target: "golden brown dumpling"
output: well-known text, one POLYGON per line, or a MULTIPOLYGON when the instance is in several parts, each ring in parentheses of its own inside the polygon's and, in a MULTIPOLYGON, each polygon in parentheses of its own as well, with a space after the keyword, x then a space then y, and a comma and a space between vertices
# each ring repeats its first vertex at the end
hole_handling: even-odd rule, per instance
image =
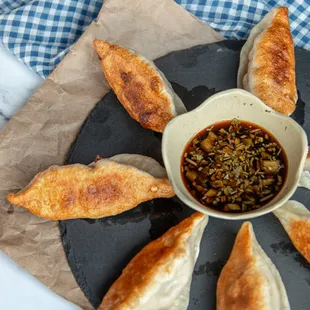
POLYGON ((273 212, 280 221, 297 250, 304 256, 306 260, 310 263, 310 211, 302 204, 296 201, 289 201, 273 212))
POLYGON ((245 222, 241 227, 236 238, 234 246, 230 256, 220 275, 217 285, 217 310, 286 310, 290 309, 288 298, 280 274, 272 262, 257 242, 252 226, 250 222, 245 222))
POLYGON ((206 225, 208 221, 208 217, 200 213, 194 213, 194 214, 166 232, 163 236, 145 246, 130 262, 124 270, 121 275, 111 287, 105 296, 98 310, 186 310, 189 302, 189 293, 194 266, 199 253, 200 242, 206 225))
POLYGON ((294 44, 290 30, 288 13, 288 9, 284 7, 272 9, 251 31, 249 37, 246 42, 241 51, 237 82, 239 88, 247 90, 261 99, 267 105, 273 109, 283 114, 288 115, 292 114, 296 107, 297 95, 295 76, 295 67, 294 44))
POLYGON ((162 72, 160 72, 154 63, 135 52, 101 40, 94 40, 94 46, 101 59, 102 69, 109 84, 115 93, 119 100, 131 117, 140 123, 142 127, 158 132, 162 132, 169 121, 178 114, 186 113, 186 109, 181 100, 174 92, 170 84, 166 79, 162 72))
POLYGON ((133 208, 142 202, 156 198, 169 198, 175 195, 166 175, 165 169, 153 159, 145 156, 139 155, 121 154, 108 159, 102 159, 88 166, 77 164, 62 166, 53 166, 37 175, 26 188, 15 194, 9 194, 8 197, 9 202, 17 206, 22 206, 38 216, 53 220, 61 220, 77 218, 99 218, 118 214, 133 208))

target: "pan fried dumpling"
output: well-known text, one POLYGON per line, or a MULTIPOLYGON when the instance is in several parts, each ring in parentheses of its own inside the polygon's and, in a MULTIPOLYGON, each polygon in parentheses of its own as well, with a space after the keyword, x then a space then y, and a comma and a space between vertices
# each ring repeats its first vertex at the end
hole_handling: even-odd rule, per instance
POLYGON ((194 266, 199 253, 200 242, 206 225, 208 221, 208 217, 200 213, 195 213, 169 230, 161 237, 145 246, 130 262, 124 270, 121 275, 111 287, 105 296, 98 310, 186 310, 189 302, 189 293, 194 266))
POLYGON ((301 187, 303 187, 309 190, 310 190, 310 172, 305 170, 302 173, 301 177, 300 177, 298 186, 301 187))
POLYGON ((288 298, 280 274, 272 262, 260 246, 256 239, 252 226, 250 222, 244 222, 237 235, 233 249, 229 258, 220 275, 217 285, 217 310, 286 310, 290 309, 288 298))
POLYGON ((310 147, 308 147, 308 151, 307 156, 304 167, 302 174, 299 180, 299 187, 303 187, 309 189, 310 191, 310 147))
POLYGON ((246 90, 257 96, 268 106, 277 111, 286 115, 292 114, 296 107, 297 95, 295 76, 295 67, 294 44, 291 34, 287 8, 282 7, 271 10, 251 31, 249 37, 241 51, 237 81, 238 87, 246 90))
POLYGON ((101 59, 102 69, 109 84, 115 93, 119 100, 131 117, 140 123, 142 127, 158 132, 162 132, 169 121, 175 116, 186 112, 186 109, 180 98, 176 95, 163 73, 156 67, 154 63, 135 52, 101 40, 94 40, 93 44, 101 59))
POLYGON ((174 196, 175 194, 167 178, 165 169, 157 162, 153 159, 142 155, 121 154, 108 159, 102 159, 88 166, 77 164, 62 166, 53 166, 46 170, 36 175, 35 177, 26 188, 15 194, 9 194, 8 199, 11 204, 23 207, 40 217, 55 220, 61 220, 77 218, 99 218, 118 214, 133 208, 143 202, 156 198, 169 198, 174 196))
POLYGON ((310 263, 310 211, 302 204, 296 201, 289 201, 273 212, 280 221, 290 238, 292 242, 298 251, 304 256, 306 260, 310 263))

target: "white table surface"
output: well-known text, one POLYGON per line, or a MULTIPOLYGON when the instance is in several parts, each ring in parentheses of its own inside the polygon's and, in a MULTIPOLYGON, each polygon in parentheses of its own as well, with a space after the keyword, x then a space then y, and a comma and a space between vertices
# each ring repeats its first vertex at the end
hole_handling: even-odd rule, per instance
MULTIPOLYGON (((0 251, 0 309, 7 310, 78 310, 80 308, 60 297, 54 293, 11 260, 7 255, 0 251)), ((42 78, 33 72, 18 60, 0 44, 0 130, 4 127, 7 122, 14 114, 20 110, 34 92, 43 82, 42 78)))

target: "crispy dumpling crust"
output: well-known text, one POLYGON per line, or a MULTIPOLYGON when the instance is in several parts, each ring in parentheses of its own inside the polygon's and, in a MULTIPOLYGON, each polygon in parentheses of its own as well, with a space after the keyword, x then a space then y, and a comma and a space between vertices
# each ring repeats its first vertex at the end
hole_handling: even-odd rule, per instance
POLYGON ((238 87, 246 89, 261 99, 267 105, 273 109, 283 114, 288 115, 292 114, 296 107, 297 93, 295 75, 295 67, 294 44, 293 39, 291 34, 287 8, 281 7, 273 10, 263 19, 261 23, 254 27, 250 34, 248 41, 244 46, 241 52, 240 65, 238 75, 238 87), (257 35, 251 47, 251 36, 257 35), (247 66, 247 72, 239 72, 246 70, 245 66, 247 66), (266 28, 264 30, 264 23, 266 28))
MULTIPOLYGON (((173 190, 166 177, 156 178, 144 171, 140 170, 133 166, 122 164, 112 160, 102 159, 92 166, 85 166, 80 164, 76 164, 64 166, 53 166, 37 175, 25 189, 15 194, 9 194, 8 197, 9 202, 17 206, 22 206, 38 216, 53 220, 61 220, 77 218, 97 218, 115 215, 131 209, 142 202, 156 198, 169 198, 175 195, 173 190)), ((144 156, 137 155, 138 157, 145 158, 144 156)), ((151 159, 155 163, 159 165, 155 160, 151 159)))
POLYGON ((285 289, 280 276, 277 270, 271 261, 260 247, 256 239, 252 226, 250 222, 244 222, 241 227, 238 233, 230 256, 220 275, 217 285, 217 291, 216 295, 217 301, 217 310, 289 310, 290 308, 285 289))
MULTIPOLYGON (((203 232, 204 228, 208 221, 208 217, 200 213, 196 212, 191 216, 187 218, 177 225, 168 230, 166 233, 156 240, 151 242, 140 251, 130 262, 123 271, 121 275, 111 287, 105 296, 98 310, 120 310, 155 309, 145 301, 155 292, 154 286, 163 281, 169 274, 174 272, 175 267, 174 264, 177 263, 180 269, 180 262, 187 256, 188 249, 190 245, 188 240, 199 225, 199 234, 197 247, 199 248, 200 239, 203 232)), ((185 304, 179 305, 175 308, 171 305, 170 308, 181 310, 186 309, 188 302, 185 304)), ((159 310, 158 304, 154 307, 159 310)), ((173 304, 174 300, 169 300, 173 304)), ((164 296, 158 296, 159 299, 164 296)), ((192 257, 195 259, 198 257, 192 257)))
POLYGON ((310 211, 302 204, 296 201, 290 200, 282 206, 273 212, 280 221, 287 233, 292 242, 296 248, 304 257, 310 264, 310 211))
POLYGON ((160 132, 163 132, 166 125, 171 119, 177 115, 173 101, 176 97, 178 102, 180 100, 176 95, 170 94, 166 85, 168 82, 164 80, 158 70, 147 60, 140 55, 132 51, 110 43, 100 40, 94 40, 93 44, 101 59, 101 65, 106 78, 109 84, 117 96, 119 100, 131 117, 137 121, 145 128, 160 132))
POLYGON ((221 272, 217 285, 217 310, 238 310, 263 309, 263 293, 260 288, 263 281, 263 276, 251 266, 255 263, 255 258, 252 254, 251 234, 250 229, 250 223, 244 223, 241 228, 236 238, 233 249, 228 261, 221 272), (247 273, 245 270, 252 270, 252 272, 247 273))
POLYGON ((288 231, 290 238, 292 241, 297 250, 302 254, 309 264, 310 262, 310 220, 306 222, 307 221, 297 220, 293 220, 291 224, 290 230, 288 231))

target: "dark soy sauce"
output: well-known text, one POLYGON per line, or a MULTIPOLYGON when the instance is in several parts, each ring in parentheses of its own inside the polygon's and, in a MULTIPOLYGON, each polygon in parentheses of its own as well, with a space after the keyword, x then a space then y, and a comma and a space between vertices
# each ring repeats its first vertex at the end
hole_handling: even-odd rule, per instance
POLYGON ((181 173, 185 186, 194 198, 203 205, 219 211, 236 213, 252 211, 265 205, 275 198, 284 186, 287 175, 287 157, 282 147, 275 137, 265 129, 255 124, 239 120, 229 120, 214 124, 198 132, 187 144, 182 155, 181 166, 181 173))

